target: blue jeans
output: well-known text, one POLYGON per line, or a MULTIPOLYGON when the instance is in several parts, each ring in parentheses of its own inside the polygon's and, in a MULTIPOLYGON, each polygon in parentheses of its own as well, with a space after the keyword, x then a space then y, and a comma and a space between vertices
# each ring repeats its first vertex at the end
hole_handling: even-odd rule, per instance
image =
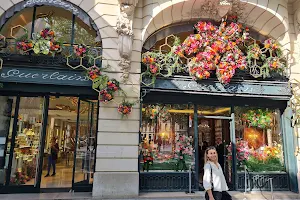
POLYGON ((53 168, 53 174, 57 173, 56 172, 56 160, 52 159, 52 157, 50 154, 48 157, 48 173, 47 174, 51 173, 50 172, 51 164, 53 168))

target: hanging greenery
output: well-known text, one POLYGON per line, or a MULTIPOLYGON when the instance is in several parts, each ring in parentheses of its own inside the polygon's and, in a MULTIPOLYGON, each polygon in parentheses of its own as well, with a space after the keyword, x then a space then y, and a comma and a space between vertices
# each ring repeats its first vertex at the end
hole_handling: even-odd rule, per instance
POLYGON ((257 109, 253 110, 248 110, 246 113, 242 114, 242 121, 247 124, 247 126, 251 127, 255 127, 263 129, 267 129, 273 127, 273 112, 267 109, 257 109))

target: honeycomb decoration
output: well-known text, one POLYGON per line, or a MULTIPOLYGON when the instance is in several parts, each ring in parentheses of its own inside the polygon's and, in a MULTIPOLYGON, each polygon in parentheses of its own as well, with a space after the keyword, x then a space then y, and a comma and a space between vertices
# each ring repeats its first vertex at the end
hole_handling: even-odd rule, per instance
MULTIPOLYGON (((147 65, 147 67, 146 71, 141 74, 141 83, 146 86, 149 86, 154 84, 156 79, 156 76, 169 77, 174 73, 178 73, 184 71, 188 71, 186 64, 187 63, 189 62, 190 58, 185 57, 180 57, 173 53, 169 53, 173 51, 174 47, 179 45, 175 43, 178 41, 178 37, 174 35, 170 35, 165 38, 164 44, 160 45, 156 53, 155 54, 155 64, 158 68, 156 72, 155 73, 151 72, 150 65, 147 65), (147 79, 143 79, 150 76, 152 76, 152 80, 150 81, 147 79)), ((154 54, 150 52, 146 52, 142 54, 142 58, 150 57, 154 54)))

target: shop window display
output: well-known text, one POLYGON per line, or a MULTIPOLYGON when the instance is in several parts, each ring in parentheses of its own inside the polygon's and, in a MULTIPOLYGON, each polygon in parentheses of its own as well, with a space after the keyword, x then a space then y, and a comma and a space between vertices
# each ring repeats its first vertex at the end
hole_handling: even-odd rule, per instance
MULTIPOLYGON (((40 35, 47 40, 51 37, 52 41, 50 49, 59 51, 62 44, 80 44, 90 46, 94 46, 101 47, 100 37, 94 29, 91 24, 87 25, 83 20, 62 8, 51 6, 40 6, 33 8, 28 8, 24 9, 9 19, 1 29, 0 33, 6 37, 6 41, 9 48, 5 49, 17 54, 19 49, 20 53, 28 52, 32 48, 36 50, 37 54, 42 53, 37 51, 38 47, 42 46, 48 47, 43 39, 40 39, 40 35), (35 46, 36 42, 38 42, 37 46, 35 46), (32 16, 36 13, 34 17, 32 16)), ((46 52, 42 54, 48 55, 46 52)))
POLYGON ((18 185, 22 184, 31 185, 35 184, 35 179, 37 166, 39 161, 41 129, 42 125, 43 98, 37 97, 21 97, 20 101, 20 105, 18 117, 17 130, 15 138, 15 142, 13 154, 12 166, 10 178, 10 184, 14 185, 18 185))
POLYGON ((142 139, 140 153, 140 157, 141 171, 154 171, 158 172, 173 171, 187 171, 190 167, 194 168, 195 163, 194 152, 194 135, 193 112, 194 114, 193 106, 187 105, 170 105, 148 104, 143 104, 142 126, 141 135, 142 139))
POLYGON ((20 25, 26 28, 30 35, 30 33, 32 29, 33 14, 34 8, 26 8, 20 11, 8 20, 2 28, 0 33, 3 35, 7 38, 11 38, 11 30, 14 26, 15 27, 19 26, 19 27, 14 29, 13 34, 17 38, 22 36, 25 33, 23 29, 19 25, 20 25))
MULTIPOLYGON (((279 110, 273 109, 261 108, 241 108, 239 107, 235 109, 236 119, 236 142, 238 170, 244 170, 245 165, 249 171, 257 172, 268 171, 285 171, 283 161, 284 163, 283 155, 282 138, 280 128, 280 114, 279 110)), ((228 149, 231 153, 231 145, 229 145, 228 149)))

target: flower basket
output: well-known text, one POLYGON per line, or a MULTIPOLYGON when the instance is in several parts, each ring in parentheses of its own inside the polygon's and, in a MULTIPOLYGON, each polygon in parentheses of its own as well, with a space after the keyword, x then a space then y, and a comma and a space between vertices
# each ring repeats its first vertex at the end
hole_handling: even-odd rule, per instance
POLYGON ((118 112, 123 116, 121 117, 128 116, 130 113, 131 115, 133 104, 134 106, 134 103, 126 102, 128 101, 123 101, 118 107, 118 112))
POLYGON ((110 102, 114 98, 112 93, 109 91, 105 89, 103 90, 101 90, 99 94, 100 96, 100 102, 106 103, 110 102))
POLYGON ((76 56, 81 57, 85 57, 86 56, 87 48, 85 45, 81 44, 79 45, 74 46, 74 52, 76 56))
POLYGON ((93 80, 97 78, 102 75, 100 68, 94 65, 94 66, 89 67, 87 71, 87 75, 89 78, 89 79, 93 80))

